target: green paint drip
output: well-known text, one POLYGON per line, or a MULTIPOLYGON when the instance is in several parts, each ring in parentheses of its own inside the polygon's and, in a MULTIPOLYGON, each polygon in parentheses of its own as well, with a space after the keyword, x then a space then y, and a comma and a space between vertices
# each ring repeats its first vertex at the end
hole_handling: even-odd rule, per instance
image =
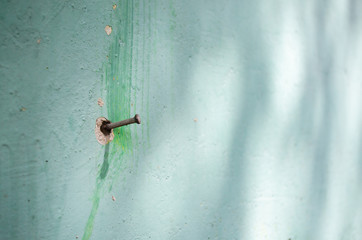
MULTIPOLYGON (((107 92, 106 100, 107 112, 107 118, 114 121, 129 118, 131 112, 132 76, 132 72, 133 24, 133 2, 130 0, 121 1, 121 5, 114 10, 111 22, 112 32, 110 36, 112 39, 109 49, 108 60, 103 66, 104 75, 103 83, 107 92)), ((86 224, 84 234, 82 239, 87 240, 91 237, 93 230, 95 217, 97 213, 101 198, 106 191, 110 191, 114 183, 123 172, 125 160, 132 156, 132 137, 130 127, 126 126, 118 129, 114 129, 115 138, 110 144, 106 145, 103 163, 96 180, 96 187, 92 199, 92 208, 86 224)))
POLYGON ((94 194, 93 199, 92 209, 86 225, 83 237, 82 239, 89 239, 91 235, 93 230, 94 220, 99 206, 100 198, 100 189, 102 188, 103 184, 98 182, 98 178, 97 180, 97 185, 96 190, 94 194))

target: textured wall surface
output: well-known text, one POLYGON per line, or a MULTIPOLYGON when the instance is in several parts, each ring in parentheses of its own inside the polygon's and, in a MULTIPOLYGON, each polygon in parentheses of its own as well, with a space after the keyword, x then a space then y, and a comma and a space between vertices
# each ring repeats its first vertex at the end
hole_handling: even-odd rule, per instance
POLYGON ((122 0, 113 1, 49 0, 1 0, 0 5, 0 102, 1 109, 0 148, 0 239, 253 239, 300 239, 362 239, 362 2, 357 0, 194 1, 158 0, 154 1, 122 0), (95 119, 103 115, 113 121, 130 117, 139 112, 142 119, 142 125, 124 127, 115 131, 115 139, 105 147, 97 143, 94 133, 95 119))

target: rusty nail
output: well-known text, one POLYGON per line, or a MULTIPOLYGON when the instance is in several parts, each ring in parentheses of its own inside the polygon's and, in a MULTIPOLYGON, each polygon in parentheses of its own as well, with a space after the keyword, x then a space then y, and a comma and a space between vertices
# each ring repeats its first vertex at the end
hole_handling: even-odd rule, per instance
POLYGON ((103 125, 101 126, 101 130, 105 135, 110 134, 110 133, 112 129, 127 125, 136 123, 139 124, 141 123, 141 120, 139 115, 137 114, 132 118, 131 118, 117 122, 111 123, 113 122, 108 121, 103 123, 103 125))

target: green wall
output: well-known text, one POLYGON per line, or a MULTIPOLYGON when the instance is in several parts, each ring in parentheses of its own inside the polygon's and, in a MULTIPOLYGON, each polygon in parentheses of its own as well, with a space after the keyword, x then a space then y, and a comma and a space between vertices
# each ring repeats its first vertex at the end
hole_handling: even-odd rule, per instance
POLYGON ((361 239, 362 231, 362 2, 354 0, 194 1, 157 0, 153 1, 123 0, 111 1, 49 0, 27 1, 1 0, 0 5, 0 98, 1 105, 0 152, 0 239, 273 239, 298 240, 309 239, 361 239), (115 131, 115 139, 105 147, 97 143, 94 133, 95 119, 104 116, 115 122, 132 116, 139 112, 143 124, 124 127, 115 131), (104 30, 107 25, 113 29, 109 36, 104 30), (99 97, 105 103, 102 107, 97 104, 99 97))

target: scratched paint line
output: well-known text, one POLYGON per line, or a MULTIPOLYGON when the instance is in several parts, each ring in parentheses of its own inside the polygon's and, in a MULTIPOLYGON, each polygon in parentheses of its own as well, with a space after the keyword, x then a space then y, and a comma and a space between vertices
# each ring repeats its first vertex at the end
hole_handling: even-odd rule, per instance
MULTIPOLYGON (((171 39, 173 40, 177 37, 175 35, 176 25, 176 16, 177 16, 173 0, 169 0, 170 15, 169 28, 171 39)), ((170 84, 169 89, 170 87, 171 105, 175 107, 175 91, 176 91, 174 87, 175 85, 175 72, 174 70, 169 72, 171 72, 170 80, 170 84)), ((174 40, 170 42, 170 48, 171 58, 170 66, 174 66, 175 52, 174 40)), ((172 107, 171 110, 172 116, 174 116, 174 109, 176 109, 172 107)))
MULTIPOLYGON (((155 42, 156 37, 154 35, 158 32, 151 32, 151 14, 148 15, 148 30, 150 34, 150 39, 152 39, 152 47, 148 47, 148 49, 150 49, 147 54, 147 102, 146 106, 147 112, 147 121, 146 125, 147 131, 147 145, 149 149, 151 146, 150 136, 150 132, 149 119, 150 119, 149 112, 149 104, 151 100, 150 97, 150 65, 151 57, 150 52, 151 54, 151 49, 153 49, 153 52, 156 56, 156 40, 155 42)), ((150 14, 152 11, 154 17, 157 19, 157 4, 158 6, 157 0, 155 0, 153 4, 148 4, 148 8, 150 14), (153 6, 153 9, 150 7, 153 6)), ((151 43, 149 43, 149 46, 151 46, 151 43)))
POLYGON ((65 0, 67 1, 61 1, 56 5, 55 6, 52 10, 51 12, 54 14, 48 19, 48 20, 45 24, 45 26, 49 25, 51 22, 55 20, 64 9, 67 6, 65 5, 71 1, 69 0, 65 0))

